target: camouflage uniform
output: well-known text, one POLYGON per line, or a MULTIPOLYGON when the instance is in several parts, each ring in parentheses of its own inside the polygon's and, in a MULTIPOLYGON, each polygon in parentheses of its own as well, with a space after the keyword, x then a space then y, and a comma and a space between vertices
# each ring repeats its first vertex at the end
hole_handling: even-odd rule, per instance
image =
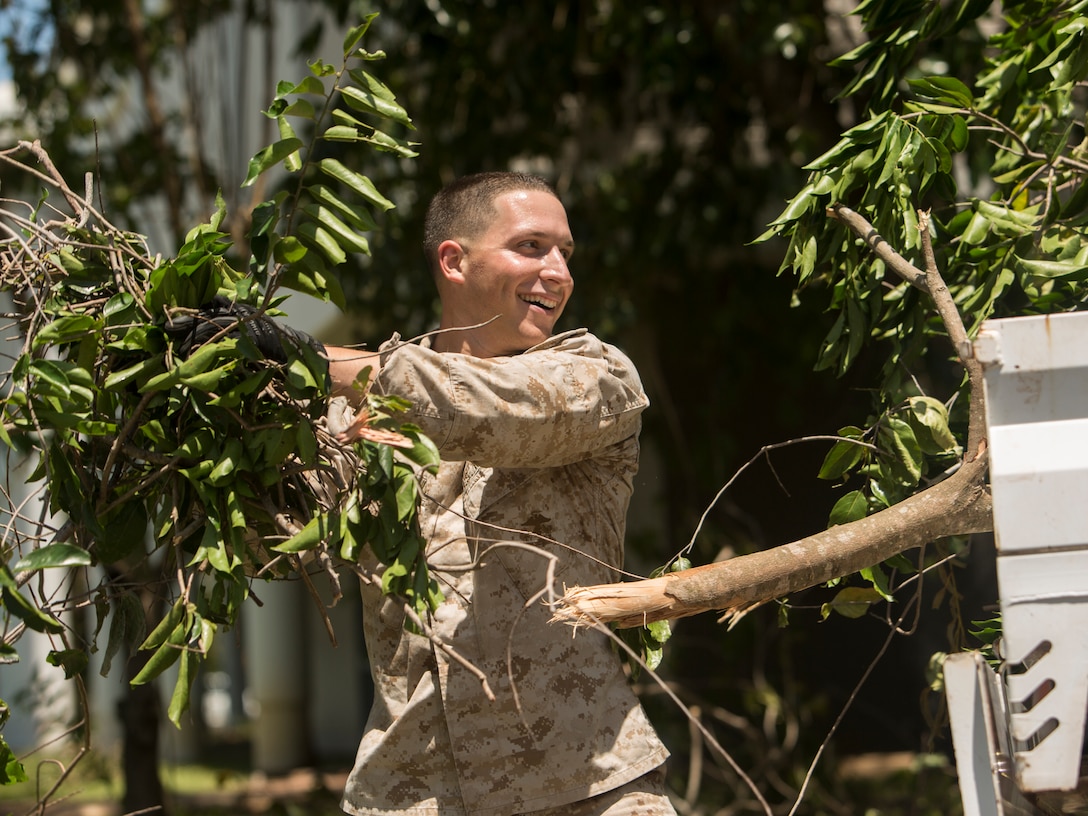
POLYGON ((555 588, 615 581, 622 561, 625 518, 637 466, 640 414, 648 403, 634 367, 624 355, 582 329, 558 335, 518 356, 486 359, 434 352, 424 344, 385 344, 376 390, 403 396, 412 402, 410 416, 438 445, 444 460, 437 476, 424 478, 422 521, 429 557, 447 598, 432 621, 435 633, 485 673, 497 699, 488 701, 478 679, 423 638, 404 631, 401 603, 364 586, 365 633, 375 684, 375 700, 341 806, 350 814, 481 814, 501 816, 559 806, 612 790, 659 767, 668 755, 627 684, 617 656, 602 633, 547 623, 551 612, 537 596, 547 583, 549 560, 544 554, 504 542, 520 542, 553 555, 555 588))

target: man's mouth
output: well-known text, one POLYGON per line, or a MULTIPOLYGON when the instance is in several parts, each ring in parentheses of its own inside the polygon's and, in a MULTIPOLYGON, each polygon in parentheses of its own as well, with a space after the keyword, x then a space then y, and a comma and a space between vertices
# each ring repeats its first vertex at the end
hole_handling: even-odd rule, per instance
POLYGON ((529 294, 531 295, 519 295, 520 299, 528 304, 537 306, 547 311, 551 311, 558 307, 560 301, 540 295, 529 294))

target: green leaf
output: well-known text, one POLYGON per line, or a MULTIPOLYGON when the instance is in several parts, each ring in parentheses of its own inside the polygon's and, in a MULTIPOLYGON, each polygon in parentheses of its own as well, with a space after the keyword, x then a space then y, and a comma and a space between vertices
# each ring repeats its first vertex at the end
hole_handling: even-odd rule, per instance
POLYGON ((350 28, 345 37, 343 43, 343 53, 345 57, 349 56, 356 47, 368 30, 371 24, 379 15, 375 12, 367 15, 364 19, 362 23, 357 26, 350 28))
POLYGON ((192 610, 187 608, 184 616, 169 633, 168 637, 158 646, 154 650, 145 663, 130 681, 131 686, 146 684, 161 674, 178 660, 185 648, 192 621, 192 610))
POLYGON ((242 466, 244 455, 242 441, 236 438, 232 438, 227 440, 223 454, 210 474, 207 479, 209 484, 216 487, 221 487, 229 482, 235 470, 242 466))
POLYGON ((967 146, 969 135, 969 129, 966 120, 963 116, 957 115, 952 117, 953 127, 950 137, 950 142, 954 150, 958 152, 964 151, 967 146))
POLYGON ((302 211, 315 220, 317 224, 326 229, 341 248, 347 251, 369 255, 370 251, 367 240, 355 232, 329 209, 323 206, 311 204, 303 207, 302 211))
POLYGON ((417 483, 414 475, 410 470, 404 469, 397 475, 395 490, 398 518, 403 522, 407 522, 415 516, 418 500, 417 483))
POLYGON ((309 67, 313 75, 317 77, 322 77, 335 76, 337 72, 336 67, 318 58, 309 63, 309 67))
POLYGON ((330 188, 324 185, 315 185, 308 188, 309 192, 318 202, 334 209, 340 218, 351 227, 359 232, 369 232, 377 229, 377 225, 365 209, 351 206, 345 202, 330 188))
POLYGON ((23 765, 14 754, 4 739, 0 736, 0 786, 20 783, 28 781, 28 776, 23 765))
POLYGON ((286 541, 271 548, 277 552, 290 553, 297 553, 312 549, 323 542, 334 543, 331 539, 334 533, 338 535, 340 528, 340 518, 338 513, 320 514, 311 519, 301 530, 286 541))
POLYGON ((855 428, 840 430, 840 436, 847 437, 842 441, 836 442, 826 455, 818 474, 818 478, 828 480, 836 480, 856 465, 867 455, 867 448, 856 441, 862 437, 861 429, 855 428))
POLYGON ((5 564, 0 564, 0 599, 8 612, 23 621, 29 629, 42 633, 60 634, 64 628, 60 621, 41 609, 19 592, 18 585, 9 567, 5 564))
POLYGON ((649 634, 657 643, 662 644, 666 643, 670 638, 672 633, 671 626, 668 620, 662 620, 649 623, 645 626, 649 634))
POLYGON ((251 186, 262 173, 294 154, 303 144, 299 138, 289 138, 280 140, 266 147, 255 155, 250 161, 247 175, 242 185, 244 187, 251 186))
POLYGON ((342 309, 346 309, 345 295, 336 277, 331 277, 319 252, 308 252, 299 262, 281 269, 279 282, 280 286, 309 295, 324 301, 330 301, 342 309))
POLYGON ((362 136, 356 128, 348 125, 335 125, 328 128, 323 132, 322 137, 329 141, 354 143, 362 140, 362 136))
POLYGON ((189 707, 192 687, 199 665, 199 657, 188 649, 180 649, 179 654, 179 669, 178 674, 167 710, 168 718, 179 730, 182 726, 181 718, 189 707))
POLYGON ((325 259, 334 265, 343 264, 347 257, 346 252, 334 236, 319 224, 307 220, 299 224, 297 228, 298 236, 308 245, 319 251, 325 259))
POLYGON ((976 210, 974 211, 968 224, 961 235, 961 239, 965 244, 972 245, 981 245, 986 241, 989 235, 991 226, 989 220, 976 210))
POLYGON ((340 88, 341 93, 348 105, 357 111, 374 113, 383 118, 394 121, 411 128, 412 123, 406 112, 395 100, 395 96, 387 86, 371 74, 360 69, 351 69, 348 74, 358 87, 346 86, 340 88))
POLYGON ((277 122, 281 139, 291 138, 296 136, 294 129, 284 118, 290 116, 312 120, 317 120, 317 111, 312 102, 307 99, 301 98, 292 101, 284 106, 277 116, 277 122))
POLYGON ((178 728, 182 727, 182 717, 189 707, 192 688, 201 659, 211 647, 216 628, 214 623, 205 619, 199 615, 194 615, 193 633, 195 637, 190 647, 181 652, 178 675, 168 708, 168 718, 178 728))
POLYGON ((884 561, 884 564, 890 568, 906 574, 916 574, 918 570, 917 566, 907 558, 904 553, 897 553, 884 561))
POLYGON ((325 85, 315 76, 306 76, 303 80, 296 84, 292 84, 286 81, 282 82, 277 85, 277 96, 282 97, 298 94, 305 94, 325 96, 325 85))
POLYGON ((131 383, 140 383, 153 376, 162 372, 166 354, 160 353, 121 370, 112 372, 105 377, 102 384, 103 389, 109 391, 116 391, 122 389, 131 383))
POLYGON ((301 261, 309 250, 294 236, 285 236, 273 243, 273 256, 278 263, 291 264, 301 261))
MULTIPOLYGON (((277 118, 277 126, 281 140, 288 141, 297 140, 297 136, 292 125, 286 120, 286 115, 293 112, 297 115, 304 115, 308 118, 314 118, 313 106, 306 100, 300 100, 286 108, 283 114, 277 118)), ((298 172, 302 167, 302 160, 298 151, 294 151, 283 159, 284 168, 289 172, 298 172)))
POLYGON ((1058 261, 1041 259, 1035 260, 1016 258, 1019 267, 1030 275, 1045 279, 1082 281, 1088 278, 1088 263, 1075 259, 1058 261))
POLYGON ((908 402, 910 409, 909 419, 916 437, 924 452, 932 455, 958 449, 956 439, 949 426, 948 410, 942 402, 932 397, 912 397, 908 402))
POLYGON ((668 568, 668 572, 681 572, 690 569, 692 565, 691 561, 687 557, 679 556, 670 563, 668 568))
POLYGON ((909 86, 920 96, 932 99, 938 102, 961 108, 971 108, 974 101, 973 94, 962 81, 950 76, 931 76, 918 79, 908 79, 909 86))
POLYGON ((851 522, 865 517, 867 513, 868 503, 862 491, 854 490, 841 497, 834 505, 830 514, 829 526, 834 526, 851 522))
POLYGON ((833 612, 848 618, 856 619, 865 615, 873 603, 881 601, 881 595, 874 589, 870 587, 845 587, 839 591, 831 601, 823 605, 821 611, 822 616, 825 620, 833 612))
POLYGON ((932 151, 935 158, 936 168, 939 172, 947 174, 952 170, 952 157, 950 152, 943 142, 937 139, 931 138, 924 139, 925 146, 932 151))
POLYGON ((64 543, 58 542, 33 550, 14 564, 13 568, 14 572, 32 571, 46 568, 88 566, 92 564, 91 555, 85 549, 64 543))
POLYGON ((89 656, 86 650, 80 649, 51 650, 46 657, 46 663, 63 668, 66 679, 70 679, 83 673, 89 663, 89 656))
POLYGON ((859 575, 870 582, 879 595, 884 599, 888 601, 893 601, 894 599, 889 590, 888 579, 880 565, 875 565, 859 571, 859 575))
POLYGON ((393 154, 402 158, 414 158, 420 154, 414 148, 418 143, 396 138, 374 128, 369 135, 359 135, 359 141, 369 144, 379 151, 393 154))
POLYGON ((167 613, 160 621, 140 646, 140 650, 146 650, 156 648, 166 642, 177 627, 183 621, 188 610, 188 605, 184 598, 178 598, 167 613))
POLYGON ((890 416, 878 430, 878 439, 880 448, 891 456, 893 464, 901 471, 900 476, 907 484, 916 485, 921 477, 923 459, 921 450, 911 426, 906 422, 890 416))
POLYGON ((188 357, 171 369, 148 379, 138 390, 143 393, 166 390, 180 383, 204 390, 213 387, 233 363, 228 363, 213 370, 207 378, 203 376, 222 359, 236 360, 242 356, 242 351, 239 347, 239 341, 234 337, 224 337, 217 341, 204 344, 188 357))
POLYGON ((55 254, 48 255, 48 259, 58 264, 67 274, 77 278, 82 277, 87 268, 84 263, 69 247, 63 247, 55 254))
POLYGON ((40 393, 45 393, 60 396, 67 396, 70 391, 70 382, 63 368, 56 362, 44 359, 35 359, 30 362, 30 372, 35 379, 34 388, 40 393))
POLYGON ((76 341, 90 334, 100 331, 102 326, 102 321, 87 314, 69 314, 57 318, 34 333, 33 348, 39 348, 51 344, 60 344, 76 341))
POLYGON ((440 454, 434 442, 415 426, 406 424, 397 430, 413 442, 413 447, 408 449, 400 449, 400 453, 413 463, 433 473, 437 472, 437 468, 440 464, 440 454))
POLYGON ((327 158, 320 161, 318 165, 322 172, 331 178, 343 184, 369 202, 383 211, 387 211, 394 208, 394 204, 379 193, 377 189, 367 177, 349 169, 336 159, 327 158))

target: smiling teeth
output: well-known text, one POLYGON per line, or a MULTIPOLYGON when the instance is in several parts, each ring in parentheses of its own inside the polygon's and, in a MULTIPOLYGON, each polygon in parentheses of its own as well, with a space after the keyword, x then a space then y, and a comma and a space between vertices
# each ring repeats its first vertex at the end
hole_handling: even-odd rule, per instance
POLYGON ((536 296, 523 296, 522 299, 525 302, 537 305, 547 309, 553 309, 558 305, 558 301, 551 300, 536 296))

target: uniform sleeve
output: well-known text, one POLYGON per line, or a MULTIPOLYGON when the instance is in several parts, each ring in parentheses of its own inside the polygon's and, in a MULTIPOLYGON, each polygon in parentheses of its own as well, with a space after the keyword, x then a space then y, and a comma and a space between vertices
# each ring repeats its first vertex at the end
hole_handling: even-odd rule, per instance
POLYGON ((583 330, 560 335, 518 356, 482 359, 460 354, 443 354, 414 344, 398 345, 383 354, 382 367, 374 388, 381 393, 399 395, 412 403, 407 420, 416 423, 435 442, 444 458, 471 461, 483 467, 553 467, 583 460, 638 433, 641 414, 648 402, 635 368, 626 356, 583 330))

